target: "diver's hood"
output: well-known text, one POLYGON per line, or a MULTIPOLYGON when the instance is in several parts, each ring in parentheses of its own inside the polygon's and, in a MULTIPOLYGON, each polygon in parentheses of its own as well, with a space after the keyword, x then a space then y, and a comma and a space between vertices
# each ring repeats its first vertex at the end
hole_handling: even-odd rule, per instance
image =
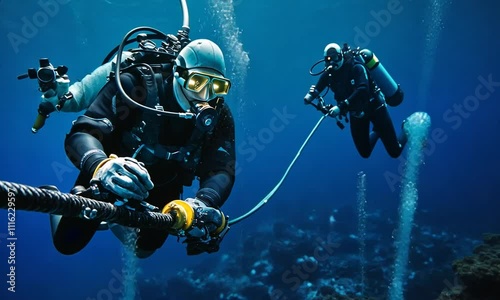
POLYGON ((224 57, 222 52, 218 45, 211 41, 206 39, 198 39, 191 42, 181 50, 175 61, 173 85, 174 94, 179 104, 184 111, 188 111, 191 107, 190 101, 209 101, 214 99, 217 96, 212 94, 210 88, 208 87, 196 93, 185 89, 182 85, 179 79, 180 75, 176 68, 181 68, 185 70, 194 71, 196 70, 208 74, 225 77, 226 70, 224 57))
POLYGON ((177 101, 180 106, 185 112, 189 111, 191 107, 190 102, 188 99, 182 86, 179 82, 177 78, 179 76, 174 76, 173 83, 173 87, 174 95, 177 101))

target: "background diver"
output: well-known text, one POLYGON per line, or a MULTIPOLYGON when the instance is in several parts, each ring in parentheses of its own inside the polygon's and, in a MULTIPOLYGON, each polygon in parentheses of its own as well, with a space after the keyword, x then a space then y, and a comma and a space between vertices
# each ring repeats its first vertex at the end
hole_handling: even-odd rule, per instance
MULTIPOLYGON (((329 43, 324 50, 324 59, 314 64, 310 71, 312 75, 321 75, 316 85, 312 85, 304 98, 305 104, 313 104, 314 100, 319 98, 322 103, 320 95, 327 87, 332 90, 339 110, 338 115, 350 121, 351 134, 356 148, 360 155, 366 159, 370 156, 379 138, 381 139, 387 152, 391 157, 396 158, 400 156, 407 141, 407 134, 404 128, 405 121, 403 121, 401 134, 398 139, 386 104, 397 107, 402 101, 404 96, 400 86, 395 84, 373 53, 368 50, 351 50, 346 43, 342 49, 337 43, 329 43), (312 69, 319 63, 324 61, 325 68, 319 73, 313 74, 312 69), (374 76, 378 77, 376 83, 374 80, 374 76), (374 125, 370 131, 370 123, 374 125), (350 118, 346 118, 348 113, 350 118)), ((319 110, 321 105, 315 105, 319 110)))

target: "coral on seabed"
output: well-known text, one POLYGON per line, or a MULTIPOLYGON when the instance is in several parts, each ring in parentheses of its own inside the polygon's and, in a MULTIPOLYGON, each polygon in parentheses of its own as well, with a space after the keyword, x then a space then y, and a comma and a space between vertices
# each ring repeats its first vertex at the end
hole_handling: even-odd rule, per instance
POLYGON ((500 299, 500 234, 485 234, 483 238, 484 243, 475 248, 472 255, 456 261, 453 264, 453 269, 457 276, 460 282, 459 284, 443 291, 438 300, 495 300, 500 299))
MULTIPOLYGON (((367 215, 368 230, 364 236, 364 260, 360 255, 360 240, 356 220, 356 211, 351 207, 341 207, 333 210, 315 210, 297 213, 302 217, 307 214, 308 219, 279 220, 241 236, 232 247, 228 240, 223 249, 217 253, 205 255, 207 259, 201 264, 180 270, 176 276, 169 278, 150 278, 138 283, 141 298, 151 300, 180 300, 185 299, 226 300, 348 300, 387 299, 387 287, 392 276, 394 243, 392 233, 396 225, 385 211, 376 211, 367 215)), ((443 289, 443 280, 453 276, 452 264, 453 260, 470 253, 478 241, 462 237, 431 225, 425 212, 421 212, 412 233, 412 247, 410 251, 409 273, 405 285, 405 300, 435 299, 443 289)))

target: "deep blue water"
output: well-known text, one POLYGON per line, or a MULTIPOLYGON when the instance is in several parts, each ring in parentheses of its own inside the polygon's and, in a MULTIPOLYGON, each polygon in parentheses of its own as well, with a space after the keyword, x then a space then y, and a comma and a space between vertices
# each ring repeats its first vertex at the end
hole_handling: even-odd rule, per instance
MULTIPOLYGON (((244 59, 231 45, 236 38, 249 57, 248 71, 232 81, 242 83, 227 100, 236 117, 239 173, 231 196, 224 208, 230 216, 239 216, 259 202, 277 182, 320 116, 313 108, 304 106, 303 96, 317 79, 308 74, 309 67, 321 57, 324 46, 331 42, 356 44, 372 49, 406 93, 403 105, 389 109, 397 130, 405 117, 418 110, 425 110, 432 118, 432 130, 420 176, 418 208, 429 212, 430 225, 479 238, 482 232, 500 232, 499 209, 497 192, 499 161, 498 155, 500 122, 500 75, 498 60, 498 4, 492 0, 476 2, 435 0, 366 1, 356 0, 278 1, 219 1, 220 8, 234 2, 234 23, 241 32, 238 38, 223 30, 208 0, 193 0, 189 3, 191 20, 191 38, 209 38, 220 44, 228 59, 228 68, 245 66, 244 59), (274 118, 285 112, 290 116, 280 131, 270 131, 274 118), (483 83, 485 79, 494 82, 486 89, 483 83), (456 111, 457 104, 463 108, 463 114, 456 111), (251 146, 256 138, 260 146, 251 146)), ((17 80, 16 76, 37 65, 39 57, 49 57, 54 65, 67 64, 73 83, 91 72, 131 28, 148 25, 173 34, 181 27, 181 14, 177 1, 106 1, 59 1, 45 20, 41 4, 46 2, 4 0, 0 2, 2 55, 0 79, 3 97, 0 106, 3 146, 0 173, 0 180, 35 186, 47 184, 57 185, 61 191, 69 191, 78 173, 66 158, 63 146, 64 138, 77 114, 54 113, 36 136, 30 132, 40 97, 35 81, 17 80), (35 32, 25 31, 26 20, 37 23, 35 32), (13 42, 13 36, 24 38, 20 43, 13 42)), ((340 130, 333 120, 325 120, 305 150, 282 187, 267 205, 255 215, 234 227, 218 255, 256 228, 268 226, 276 219, 287 219, 300 225, 303 207, 332 210, 343 205, 355 205, 357 172, 363 171, 367 174, 368 210, 379 208, 391 211, 396 219, 400 196, 398 186, 388 184, 387 174, 397 175, 403 159, 391 159, 379 143, 369 159, 362 159, 355 149, 348 128, 340 130)), ((6 248, 7 214, 3 209, 0 213, 0 299, 41 299, 80 299, 95 298, 99 291, 107 288, 116 271, 121 270, 121 246, 110 232, 99 232, 84 250, 73 256, 62 256, 52 246, 48 215, 17 211, 16 216, 16 294, 7 292, 8 252, 6 248)), ((161 250, 141 264, 142 274, 174 274, 184 267, 210 259, 210 256, 187 257, 183 246, 171 238, 161 250)), ((193 188, 185 191, 187 197, 193 188)))

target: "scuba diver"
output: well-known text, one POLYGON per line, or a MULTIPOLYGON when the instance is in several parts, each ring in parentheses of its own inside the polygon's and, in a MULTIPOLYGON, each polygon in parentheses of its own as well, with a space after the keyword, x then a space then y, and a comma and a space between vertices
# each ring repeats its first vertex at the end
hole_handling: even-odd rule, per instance
MULTIPOLYGON (((195 225, 189 232, 169 232, 165 230, 144 228, 136 229, 135 253, 138 258, 147 258, 163 245, 169 234, 185 236, 188 255, 218 251, 220 242, 228 229, 226 218, 220 209, 230 195, 234 182, 235 143, 234 122, 231 112, 224 100, 232 84, 225 76, 226 68, 223 54, 219 46, 210 40, 198 39, 188 43, 173 57, 162 47, 155 48, 150 40, 141 40, 142 50, 133 53, 130 59, 122 59, 122 49, 118 51, 117 61, 126 61, 121 64, 114 64, 116 71, 110 74, 110 79, 101 90, 102 76, 89 76, 85 85, 81 83, 77 99, 85 95, 86 102, 76 102, 69 108, 78 109, 90 104, 85 113, 74 121, 71 129, 65 140, 66 155, 80 171, 72 192, 77 194, 90 193, 116 205, 124 205, 133 210, 154 210, 182 197, 183 186, 191 186, 196 177, 199 181, 199 189, 194 197, 185 199, 183 203, 192 207, 196 215, 195 225), (91 102, 93 95, 98 96, 91 102)), ((60 252, 68 255, 76 253, 85 247, 102 224, 92 219, 89 211, 89 219, 50 215, 54 246, 60 252)), ((106 224, 123 243, 132 229, 115 224, 106 224)), ((105 65, 98 73, 104 73, 105 65)))
MULTIPOLYGON (((97 230, 110 229, 122 243, 130 244, 132 236, 136 257, 147 258, 163 245, 169 234, 184 238, 188 255, 216 252, 229 227, 230 222, 220 209, 231 194, 235 178, 235 137, 233 116, 224 99, 231 87, 231 81, 225 77, 226 70, 224 56, 218 45, 207 39, 191 40, 189 36, 189 16, 186 0, 180 0, 183 16, 183 25, 176 35, 164 33, 151 27, 138 27, 128 32, 120 44, 108 54, 100 67, 70 86, 66 66, 54 67, 47 58, 42 58, 38 69, 30 68, 26 74, 19 75, 18 79, 37 79, 42 98, 32 132, 37 133, 52 112, 86 112, 74 121, 65 141, 65 150, 68 158, 80 171, 71 193, 125 207, 132 212, 159 212, 177 216, 172 229, 134 228, 99 221, 96 210, 83 206, 79 218, 50 214, 50 220, 54 246, 60 253, 70 255, 81 251, 90 241, 97 230), (196 178, 200 184, 196 194, 181 201, 184 186, 191 186, 196 178), (125 46, 135 42, 140 46, 134 49, 124 50, 125 46), (149 31, 153 33, 139 33, 134 39, 130 36, 140 31, 149 31), (157 45, 153 40, 161 40, 161 45, 157 45)), ((43 186, 44 189, 57 190, 56 186, 43 186)))
POLYGON ((407 133, 404 127, 405 121, 403 121, 401 134, 398 138, 386 105, 397 106, 402 102, 404 95, 399 85, 393 80, 373 53, 369 50, 351 49, 346 43, 342 49, 337 43, 329 43, 324 50, 324 58, 313 65, 310 71, 310 75, 321 75, 316 85, 312 85, 304 98, 305 104, 311 104, 324 113, 337 118, 337 123, 342 130, 345 126, 339 121, 345 118, 346 122, 350 122, 351 133, 356 149, 363 158, 369 158, 379 138, 381 139, 387 152, 391 157, 396 158, 400 156, 407 141, 407 133), (337 106, 325 105, 321 94, 326 87, 333 91, 337 106), (326 66, 320 73, 313 73, 313 68, 321 62, 326 66), (370 123, 374 125, 370 132, 370 123), (318 103, 313 102, 318 98, 318 103))

